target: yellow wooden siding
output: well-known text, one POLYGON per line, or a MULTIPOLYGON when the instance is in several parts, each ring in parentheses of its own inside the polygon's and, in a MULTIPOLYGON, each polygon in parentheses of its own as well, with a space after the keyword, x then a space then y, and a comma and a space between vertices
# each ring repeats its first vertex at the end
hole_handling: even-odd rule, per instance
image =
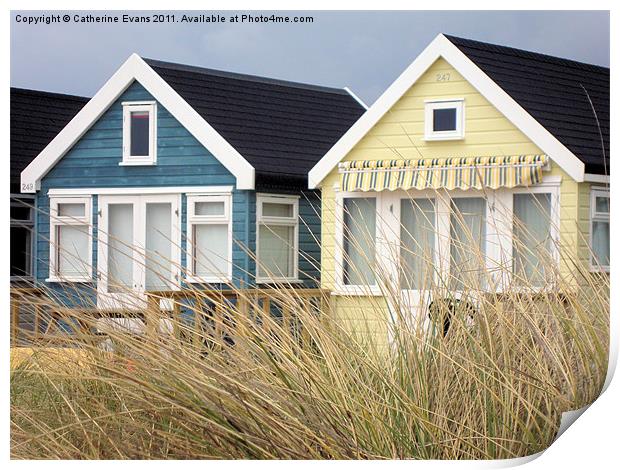
MULTIPOLYGON (((345 157, 343 161, 403 158, 425 158, 537 154, 544 153, 493 106, 467 81, 443 59, 438 59, 358 143, 345 157), (424 100, 463 97, 465 105, 465 136, 464 140, 442 141, 424 141, 424 100)), ((561 193, 560 235, 564 259, 584 258, 585 246, 577 241, 587 239, 589 210, 589 185, 576 183, 552 161, 550 175, 562 176, 561 193)), ((338 173, 336 168, 322 181, 322 287, 334 290, 335 214, 335 193, 333 188, 338 182, 338 173)), ((347 317, 362 313, 344 312, 345 306, 338 302, 338 316, 347 317)), ((567 272, 570 263, 563 263, 562 271, 567 272)))

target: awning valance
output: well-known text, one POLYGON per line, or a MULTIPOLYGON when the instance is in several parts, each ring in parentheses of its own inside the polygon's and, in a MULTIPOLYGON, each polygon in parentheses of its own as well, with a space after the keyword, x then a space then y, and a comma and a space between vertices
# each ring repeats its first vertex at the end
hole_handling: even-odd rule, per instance
POLYGON ((517 186, 530 186, 542 182, 542 172, 549 159, 546 155, 521 155, 517 156, 469 157, 424 159, 368 160, 342 162, 339 166, 341 191, 374 191, 404 189, 477 189, 488 188, 495 189, 503 187, 510 188, 517 186))

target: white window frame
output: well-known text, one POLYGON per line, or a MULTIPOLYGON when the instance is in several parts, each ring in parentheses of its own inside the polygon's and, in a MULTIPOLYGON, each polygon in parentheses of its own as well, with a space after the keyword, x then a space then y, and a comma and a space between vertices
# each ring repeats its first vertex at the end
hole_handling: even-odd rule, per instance
POLYGON ((136 102, 122 102, 123 112, 123 157, 119 165, 124 166, 132 166, 155 165, 157 161, 157 105, 155 101, 140 101, 136 102), (145 156, 131 156, 131 112, 149 112, 149 155, 145 156))
POLYGON ((593 233, 593 222, 605 222, 610 223, 610 212, 596 212, 596 197, 605 197, 610 199, 610 192, 609 188, 601 187, 596 187, 592 186, 590 193, 590 207, 589 236, 589 244, 591 252, 589 255, 589 260, 590 270, 593 272, 610 272, 610 265, 605 266, 594 263, 593 256, 593 241, 592 237, 593 233))
POLYGON ((363 198, 376 198, 375 246, 375 263, 378 263, 381 257, 380 253, 384 245, 380 243, 381 214, 383 199, 383 194, 380 192, 357 192, 337 191, 335 201, 336 209, 336 227, 335 272, 336 295, 353 296, 378 296, 382 295, 375 276, 375 284, 369 286, 365 285, 348 285, 344 283, 344 199, 363 198))
POLYGON ((232 199, 231 194, 211 194, 207 195, 187 194, 187 232, 186 282, 191 283, 228 283, 232 282, 232 269, 233 265, 232 258, 233 238, 231 209, 232 207, 232 199), (209 277, 199 276, 195 274, 194 245, 194 227, 197 225, 226 225, 228 233, 227 262, 227 271, 225 277, 209 277), (224 202, 224 213, 221 215, 195 215, 195 204, 201 202, 224 202))
MULTIPOLYGON (((509 189, 501 189, 497 191, 497 202, 502 210, 506 212, 502 227, 498 232, 498 243, 499 249, 498 260, 504 267, 510 265, 510 272, 504 272, 509 277, 502 282, 503 286, 512 290, 527 292, 532 290, 532 287, 515 286, 511 281, 514 274, 514 259, 513 255, 514 237, 514 194, 550 194, 550 235, 551 239, 550 256, 558 267, 560 262, 560 190, 561 178, 553 176, 544 177, 543 182, 531 187, 517 187, 509 189)), ((549 284, 545 284, 550 290, 554 287, 549 284)), ((498 285, 498 292, 504 289, 498 285)), ((500 216, 497 220, 502 221, 500 216)))
MULTIPOLYGON (((336 234, 335 261, 336 294, 364 296, 381 295, 379 286, 344 286, 343 270, 344 266, 344 207, 343 198, 363 198, 373 197, 377 199, 376 244, 376 262, 384 263, 383 270, 390 274, 394 286, 400 280, 400 257, 397 263, 393 259, 393 245, 400 247, 400 216, 395 216, 397 204, 401 199, 414 198, 435 198, 435 261, 442 275, 450 275, 450 232, 451 200, 466 197, 481 197, 486 199, 485 256, 488 275, 499 293, 507 288, 514 289, 512 284, 513 246, 513 194, 530 193, 546 193, 551 195, 551 255, 558 266, 560 261, 559 241, 560 237, 560 192, 561 178, 554 176, 545 176, 542 182, 533 187, 505 188, 492 191, 476 190, 412 190, 410 196, 403 190, 374 192, 344 192, 335 187, 336 220, 335 225, 336 234), (502 267, 499 271, 503 279, 498 278, 497 270, 498 266, 510 266, 510 270, 502 267), (383 241, 382 236, 390 239, 383 241)), ((486 285, 479 290, 490 292, 492 286, 486 285)), ((461 293, 455 292, 458 297, 461 293)))
POLYGON ((464 139, 465 133, 465 107, 464 98, 450 98, 452 99, 430 100, 425 100, 425 133, 424 140, 429 141, 456 140, 460 140, 464 139), (433 115, 434 110, 443 109, 452 109, 456 109, 456 129, 448 131, 434 131, 433 126, 433 115))
POLYGON ((74 197, 50 197, 50 238, 49 261, 49 278, 45 280, 48 282, 93 282, 92 267, 93 236, 92 213, 92 198, 89 196, 76 196, 74 197), (57 241, 57 231, 58 227, 67 225, 88 226, 88 244, 89 248, 86 263, 88 267, 88 272, 82 275, 76 276, 64 276, 57 272, 57 267, 59 251, 57 241), (85 210, 85 214, 81 217, 59 216, 58 211, 59 204, 84 204, 85 210))
POLYGON ((299 251, 299 196, 289 195, 267 194, 256 194, 256 261, 255 278, 257 284, 268 284, 276 282, 299 283, 298 271, 299 251), (260 251, 259 234, 261 225, 274 225, 294 227, 293 268, 293 275, 290 277, 275 277, 265 278, 259 276, 260 256, 260 251), (288 204, 293 205, 293 213, 291 217, 276 217, 263 215, 263 203, 288 204))

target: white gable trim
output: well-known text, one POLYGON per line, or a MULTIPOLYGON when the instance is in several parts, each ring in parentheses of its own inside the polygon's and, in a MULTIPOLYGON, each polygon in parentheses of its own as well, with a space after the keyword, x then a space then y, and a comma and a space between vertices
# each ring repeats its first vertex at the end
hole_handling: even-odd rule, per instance
POLYGON ((440 33, 392 84, 354 125, 348 130, 312 169, 309 174, 309 188, 314 189, 320 186, 322 181, 347 154, 392 107, 437 59, 443 58, 453 67, 494 106, 535 144, 577 182, 583 182, 585 166, 578 158, 513 99, 452 43, 440 33))
POLYGON ((203 145, 236 177, 236 188, 241 189, 254 189, 254 168, 210 125, 143 60, 136 54, 132 54, 126 61, 82 109, 26 168, 21 174, 21 193, 33 193, 39 190, 41 180, 65 154, 86 132, 135 79, 154 97, 203 145))

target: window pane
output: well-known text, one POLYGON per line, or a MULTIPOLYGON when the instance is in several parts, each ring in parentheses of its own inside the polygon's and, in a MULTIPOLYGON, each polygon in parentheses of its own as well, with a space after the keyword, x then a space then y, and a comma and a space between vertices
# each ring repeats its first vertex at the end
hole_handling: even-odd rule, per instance
POLYGON ((194 202, 194 211, 195 215, 200 216, 219 216, 224 215, 225 209, 225 205, 224 201, 214 201, 210 202, 194 202))
POLYGON ((478 289, 482 287, 485 261, 486 213, 486 201, 482 198, 454 198, 451 203, 450 232, 451 239, 450 248, 451 263, 450 268, 450 280, 451 290, 462 291, 469 289, 478 289))
POLYGON ((132 248, 134 244, 133 227, 133 204, 108 204, 109 215, 108 238, 108 292, 121 292, 133 287, 133 272, 134 264, 132 248))
POLYGON ((85 203, 59 203, 58 206, 58 216, 71 217, 85 217, 85 203))
POLYGON ((369 286, 375 284, 374 270, 375 264, 376 232, 376 198, 345 198, 343 202, 344 213, 343 248, 344 255, 343 278, 344 285, 354 285, 369 286))
POLYGON ((194 243, 193 251, 194 263, 194 275, 206 278, 220 278, 227 277, 229 265, 228 254, 229 250, 228 229, 228 225, 203 224, 205 225, 195 225, 193 233, 194 243))
POLYGON ((294 212, 293 208, 293 204, 279 203, 263 203, 262 210, 262 215, 272 217, 293 217, 294 212))
POLYGON ((88 262, 90 246, 89 247, 88 226, 65 225, 57 227, 57 246, 58 250, 57 269, 57 273, 61 276, 81 276, 89 274, 89 269, 88 262))
POLYGON ((551 246, 550 228, 551 224, 551 201, 550 194, 514 194, 513 202, 513 271, 519 281, 527 281, 534 286, 542 286, 545 282, 545 274, 544 267, 549 261, 549 253, 551 246))
POLYGON ((31 213, 32 209, 28 205, 24 205, 17 203, 12 203, 10 209, 10 218, 13 220, 30 221, 32 216, 31 213))
POLYGON ((145 266, 146 272, 145 274, 146 290, 164 290, 170 287, 170 283, 172 280, 172 246, 171 235, 172 207, 170 203, 146 203, 146 238, 145 242, 146 254, 145 266))
POLYGON ((596 212, 610 213, 609 212, 609 197, 598 197, 598 196, 594 199, 596 199, 596 212))
POLYGON ((130 115, 131 122, 130 127, 131 156, 149 156, 149 112, 143 111, 138 112, 131 112, 130 115))
POLYGON ((602 221, 592 221, 592 248, 594 256, 593 265, 596 266, 609 266, 610 258, 610 223, 602 221))
POLYGON ((433 109, 433 131, 452 131, 456 130, 456 118, 457 112, 456 108, 447 108, 443 109, 433 109))
POLYGON ((262 278, 279 278, 283 277, 290 278, 294 277, 294 238, 295 228, 291 226, 265 225, 260 225, 259 229, 258 250, 259 254, 258 267, 258 276, 262 278))
POLYGON ((20 227, 10 227, 10 276, 31 276, 31 247, 32 233, 31 229, 20 227))
POLYGON ((400 257, 401 269, 400 276, 401 288, 415 290, 428 289, 431 285, 433 276, 435 233, 435 205, 433 199, 401 200, 401 240, 400 257))

